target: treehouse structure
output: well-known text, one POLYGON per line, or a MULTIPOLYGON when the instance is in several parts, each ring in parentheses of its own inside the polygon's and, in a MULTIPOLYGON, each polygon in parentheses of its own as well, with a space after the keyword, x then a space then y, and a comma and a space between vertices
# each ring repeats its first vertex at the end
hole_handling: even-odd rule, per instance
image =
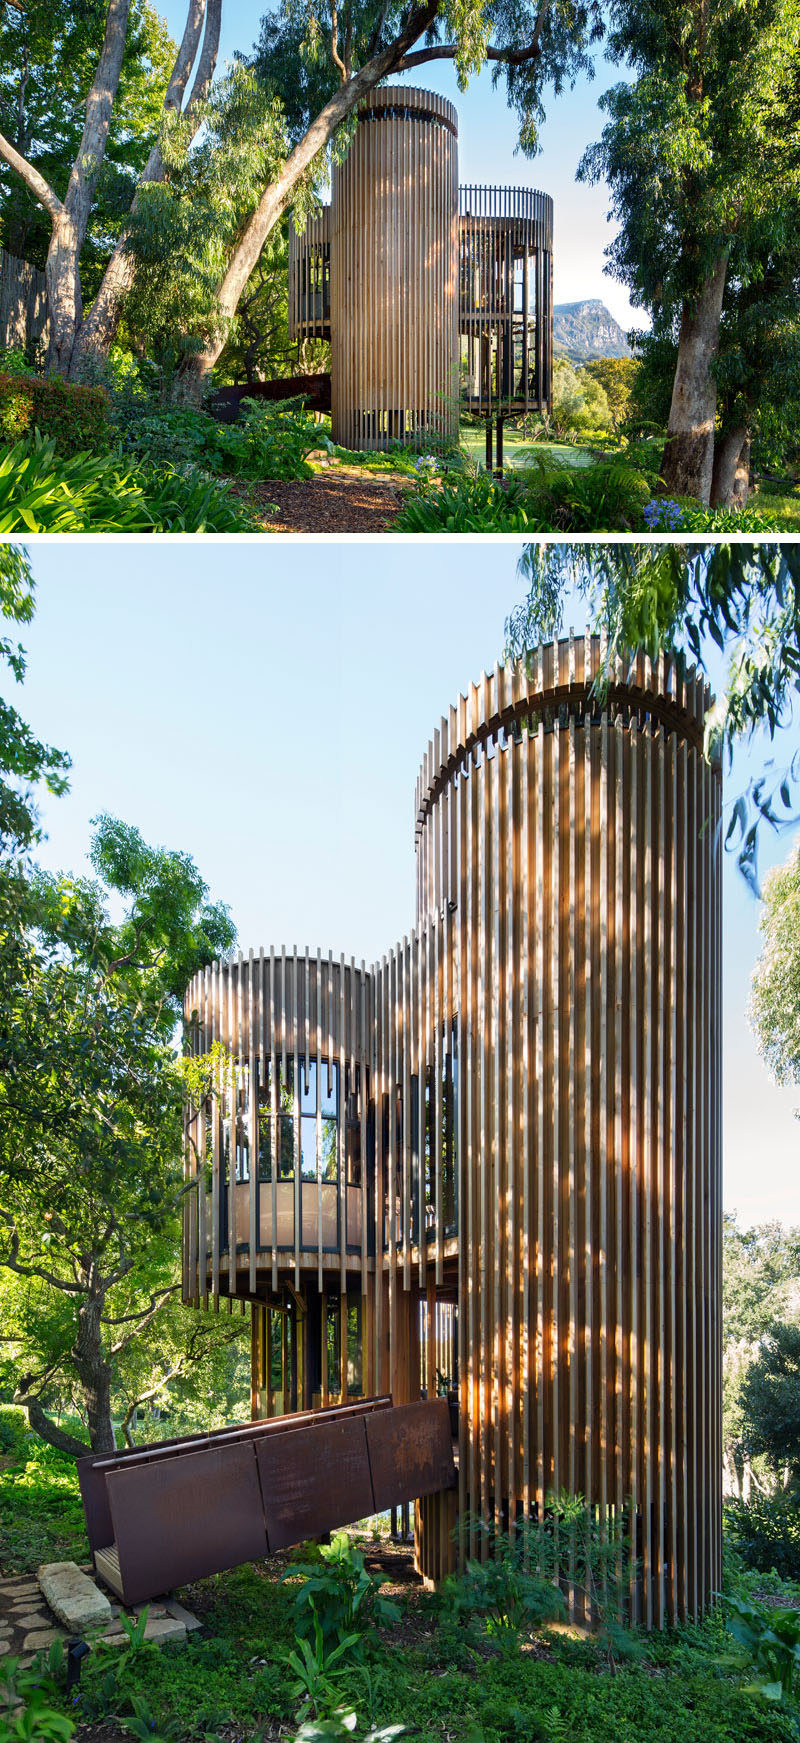
POLYGON ((192 1048, 215 1054, 215 1091, 188 1124, 184 1298, 251 1306, 253 1416, 321 1408, 385 1392, 399 1405, 446 1394, 457 1448, 458 1488, 417 1501, 416 1548, 419 1569, 436 1580, 452 1562, 454 1518, 481 1515, 505 1530, 544 1513, 549 1497, 567 1489, 630 1530, 630 1609, 649 1626, 702 1612, 721 1579, 720 874, 716 846, 721 774, 702 755, 707 690, 663 660, 617 661, 597 688, 604 656, 598 638, 567 638, 539 648, 527 666, 497 667, 461 696, 433 733, 415 788, 416 922, 411 933, 371 967, 327 953, 272 947, 210 967, 190 984, 185 1007, 192 1048))
POLYGON ((533 190, 458 186, 457 115, 453 105, 433 92, 393 85, 374 91, 360 108, 354 139, 344 161, 333 170, 331 203, 299 233, 290 230, 289 336, 330 340, 332 425, 334 441, 356 450, 384 449, 392 442, 456 438, 460 408, 501 427, 505 415, 548 409, 552 395, 552 199, 533 190))

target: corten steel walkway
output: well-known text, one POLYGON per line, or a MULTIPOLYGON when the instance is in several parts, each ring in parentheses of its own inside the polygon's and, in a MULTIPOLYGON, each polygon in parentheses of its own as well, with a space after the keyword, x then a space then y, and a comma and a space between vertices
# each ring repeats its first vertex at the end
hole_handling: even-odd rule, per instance
POLYGON ((77 1464, 87 1531, 97 1573, 126 1604, 137 1603, 192 1581, 236 1566, 416 1498, 454 1488, 456 1480, 447 1401, 442 1399, 395 1406, 387 1395, 304 1414, 274 1418, 215 1432, 83 1459, 77 1464))

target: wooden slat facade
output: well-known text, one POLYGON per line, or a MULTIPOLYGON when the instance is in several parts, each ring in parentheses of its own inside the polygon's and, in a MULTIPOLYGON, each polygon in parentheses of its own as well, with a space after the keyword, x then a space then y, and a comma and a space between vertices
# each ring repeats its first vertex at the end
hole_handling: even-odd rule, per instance
POLYGON ((332 437, 343 446, 358 450, 383 449, 396 439, 409 443, 457 435, 459 402, 482 419, 547 409, 552 404, 552 288, 553 204, 550 197, 532 189, 457 186, 457 116, 453 105, 433 92, 390 85, 373 92, 362 106, 353 142, 344 161, 333 169, 332 200, 299 234, 290 224, 289 275, 289 338, 331 339, 332 437))
POLYGON ((639 1566, 630 1570, 630 1609, 651 1627, 702 1611, 721 1580, 720 868, 716 849, 721 773, 703 760, 704 686, 642 656, 610 673, 601 703, 593 688, 604 655, 598 638, 570 638, 539 648, 526 669, 499 666, 459 699, 430 742, 416 787, 417 915, 412 934, 371 969, 307 953, 264 954, 208 969, 186 997, 199 1049, 217 1037, 228 1051, 228 1091, 198 1123, 186 1168, 204 1174, 203 1146, 213 1163, 185 1215, 185 1298, 238 1293, 254 1301, 254 1398, 263 1415, 268 1315, 296 1297, 291 1351, 298 1408, 318 1393, 309 1346, 326 1334, 326 1291, 340 1303, 340 1385, 408 1401, 441 1385, 459 1397, 459 1497, 426 1499, 416 1510, 419 1567, 435 1579, 452 1563, 454 1510, 512 1529, 563 1489, 585 1496, 600 1518, 631 1523, 639 1566), (319 1140, 313 1179, 291 1182, 259 1181, 230 1135, 233 1106, 254 1154, 259 1134, 249 1084, 271 1085, 260 1106, 278 1156, 275 1059, 293 1063, 294 1099, 311 1059, 338 1062, 341 1115, 336 1213, 322 1206, 319 1140), (356 1313, 361 1327, 361 1371, 348 1364, 347 1331, 356 1313), (348 1125, 343 1098, 357 1071, 360 1101, 348 1125), (354 1175, 353 1120, 360 1130, 358 1185, 354 1175))

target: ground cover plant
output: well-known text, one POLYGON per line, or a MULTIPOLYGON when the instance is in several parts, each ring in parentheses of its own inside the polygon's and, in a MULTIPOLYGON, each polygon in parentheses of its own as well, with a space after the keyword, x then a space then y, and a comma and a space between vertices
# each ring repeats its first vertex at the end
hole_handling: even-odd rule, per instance
MULTIPOLYGON (((203 1622, 203 1631, 182 1645, 161 1649, 134 1638, 126 1648, 92 1653, 84 1663, 77 1699, 66 1693, 63 1677, 43 1671, 48 1708, 75 1723, 81 1743, 101 1734, 107 1743, 132 1735, 188 1743, 217 1740, 405 1736, 434 1743, 566 1743, 795 1743, 800 1733, 796 1686, 762 1692, 772 1651, 764 1616, 791 1657, 797 1588, 744 1571, 733 1548, 726 1550, 728 1602, 700 1624, 653 1636, 635 1635, 638 1657, 609 1659, 607 1644, 589 1633, 550 1630, 546 1619, 561 1607, 557 1590, 536 1576, 509 1589, 502 1567, 495 1577, 476 1573, 436 1594, 424 1593, 410 1571, 410 1551, 348 1534, 329 1552, 301 1550, 199 1582, 181 1595, 203 1622), (755 1642, 738 1639, 728 1626, 749 1611, 755 1642)), ((51 1537, 20 1545, 13 1564, 29 1566, 64 1547, 54 1528, 69 1491, 68 1463, 40 1448, 25 1462, 37 1475, 23 1492, 10 1469, 0 1470, 0 1496, 31 1516, 35 1492, 40 1520, 49 1512, 51 1537)), ((71 1515, 80 1512, 73 1465, 71 1515)))

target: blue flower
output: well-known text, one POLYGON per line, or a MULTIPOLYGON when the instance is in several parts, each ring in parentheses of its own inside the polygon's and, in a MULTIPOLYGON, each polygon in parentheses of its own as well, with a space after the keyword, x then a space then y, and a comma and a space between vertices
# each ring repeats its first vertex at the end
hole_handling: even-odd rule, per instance
POLYGON ((652 498, 646 505, 643 512, 643 516, 646 527, 651 531, 672 532, 683 526, 683 510, 677 502, 671 499, 652 498))

